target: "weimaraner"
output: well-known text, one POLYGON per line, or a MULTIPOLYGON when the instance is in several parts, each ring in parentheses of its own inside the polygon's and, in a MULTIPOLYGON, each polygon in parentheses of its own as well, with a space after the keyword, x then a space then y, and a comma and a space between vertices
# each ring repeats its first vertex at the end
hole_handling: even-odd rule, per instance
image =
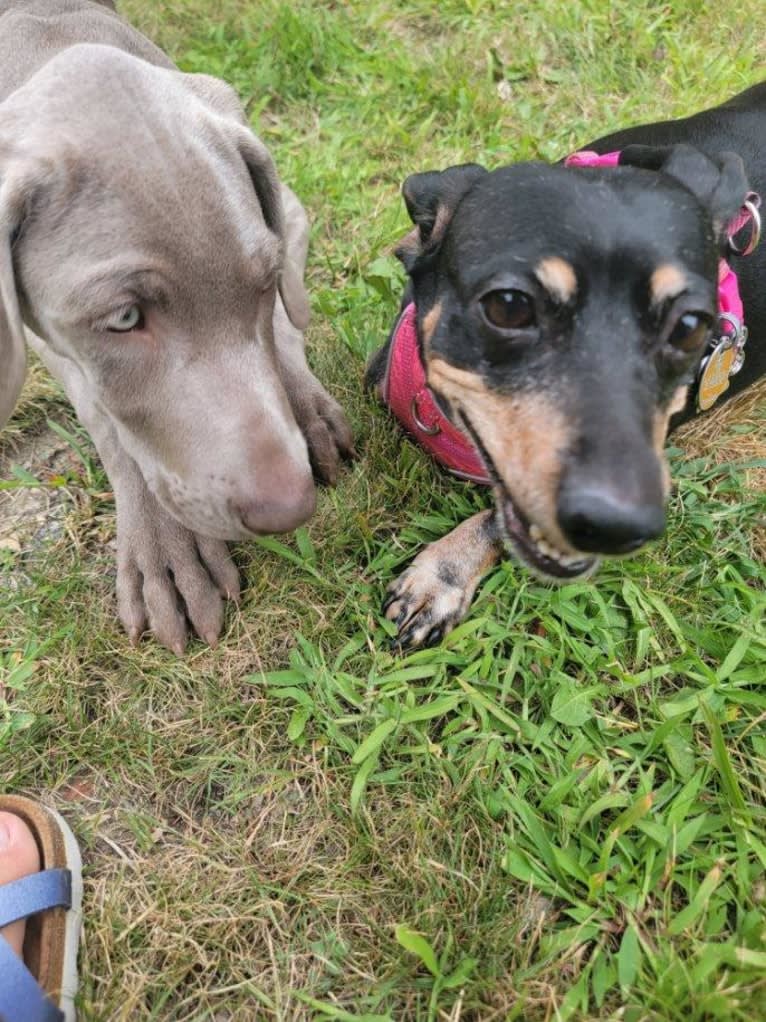
POLYGON ((309 370, 302 343, 310 312, 303 281, 308 231, 306 214, 294 194, 279 184, 270 154, 248 127, 234 91, 213 77, 180 73, 163 53, 116 14, 112 4, 85 0, 0 0, 0 428, 12 412, 25 376, 24 336, 62 384, 97 448, 114 490, 117 511, 118 603, 119 617, 134 642, 149 626, 161 643, 181 654, 185 646, 188 620, 202 639, 215 643, 223 623, 223 599, 237 597, 240 583, 225 541, 293 529, 309 518, 315 507, 314 471, 320 480, 334 483, 342 459, 352 456, 352 438, 342 411, 309 370))

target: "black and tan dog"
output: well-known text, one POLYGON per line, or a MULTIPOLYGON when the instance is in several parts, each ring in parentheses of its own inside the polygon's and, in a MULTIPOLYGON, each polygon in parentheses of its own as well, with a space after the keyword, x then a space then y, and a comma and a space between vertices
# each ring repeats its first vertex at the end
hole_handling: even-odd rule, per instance
MULTIPOLYGON (((601 556, 631 553, 663 532, 669 479, 662 448, 669 429, 698 412, 700 372, 721 336, 717 289, 721 257, 737 272, 749 336, 742 371, 714 384, 728 399, 766 371, 765 253, 738 258, 753 223, 731 238, 731 227, 752 189, 766 190, 766 87, 763 83, 719 107, 684 120, 637 127, 604 138, 587 147, 599 153, 619 151, 619 166, 578 168, 527 162, 489 172, 474 164, 410 176, 402 191, 415 227, 397 251, 410 277, 402 308, 414 301, 418 348, 430 390, 448 421, 469 436, 493 485, 495 509, 479 513, 421 552, 389 590, 385 608, 404 646, 436 642, 464 616, 481 576, 507 548, 544 579, 564 581, 592 574, 601 556)), ((384 390, 392 338, 368 366, 368 384, 384 390)))

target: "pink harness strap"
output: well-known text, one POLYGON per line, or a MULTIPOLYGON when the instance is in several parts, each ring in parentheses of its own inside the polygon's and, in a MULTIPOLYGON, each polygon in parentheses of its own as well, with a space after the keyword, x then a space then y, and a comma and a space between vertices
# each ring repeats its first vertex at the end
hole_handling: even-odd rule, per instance
MULTIPOLYGON (((491 480, 469 437, 451 423, 438 407, 428 386, 418 344, 416 306, 411 302, 403 311, 394 329, 389 350, 389 360, 383 384, 383 399, 405 430, 433 457, 443 466, 458 476, 481 484, 490 484, 491 480)), ((743 316, 743 307, 739 292, 737 276, 726 261, 721 259, 719 265, 718 300, 720 313, 732 315, 741 325, 743 316)), ((571 155, 565 161, 565 165, 571 167, 618 166, 620 153, 598 154, 592 151, 582 151, 571 155)), ((752 220, 752 213, 744 208, 730 226, 728 235, 733 236, 752 220)), ((722 320, 722 330, 737 331, 733 325, 722 320)))

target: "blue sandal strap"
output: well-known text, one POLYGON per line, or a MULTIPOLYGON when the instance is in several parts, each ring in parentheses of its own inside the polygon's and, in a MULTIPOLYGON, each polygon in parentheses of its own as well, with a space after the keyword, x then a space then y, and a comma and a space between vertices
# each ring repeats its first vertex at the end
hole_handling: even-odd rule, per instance
POLYGON ((50 1001, 32 975, 4 938, 0 937, 0 1022, 64 1022, 64 1013, 50 1001))
POLYGON ((64 868, 56 868, 37 872, 0 886, 0 927, 43 911, 56 907, 71 907, 72 898, 71 887, 71 870, 64 868))

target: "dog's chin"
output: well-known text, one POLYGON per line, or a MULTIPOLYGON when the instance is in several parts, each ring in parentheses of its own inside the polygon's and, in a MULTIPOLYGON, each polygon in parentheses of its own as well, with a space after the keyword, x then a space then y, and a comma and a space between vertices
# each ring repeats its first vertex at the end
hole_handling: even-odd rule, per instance
POLYGON ((570 581, 584 579, 594 574, 600 563, 601 558, 577 553, 573 554, 560 551, 544 537, 541 530, 527 519, 504 488, 495 487, 496 514, 505 543, 521 563, 544 581, 562 584, 570 581))

